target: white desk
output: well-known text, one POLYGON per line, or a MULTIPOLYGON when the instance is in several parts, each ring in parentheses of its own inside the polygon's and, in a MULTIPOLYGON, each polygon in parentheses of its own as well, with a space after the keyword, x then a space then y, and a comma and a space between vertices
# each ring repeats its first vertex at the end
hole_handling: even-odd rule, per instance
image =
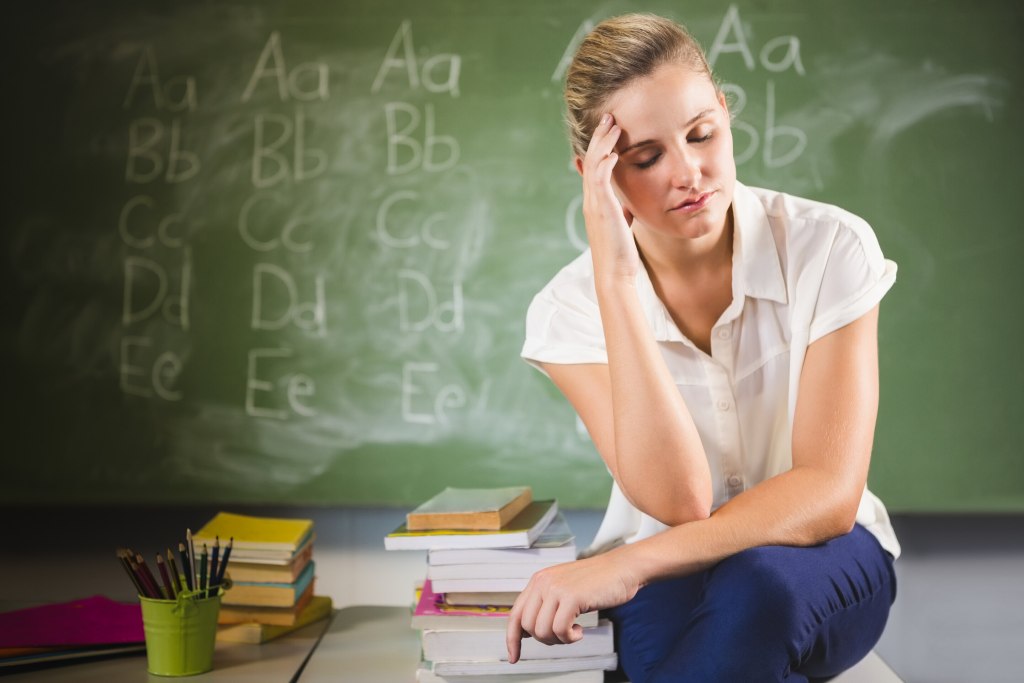
POLYGON ((214 668, 209 672, 189 677, 171 678, 147 674, 145 654, 141 654, 44 668, 4 676, 4 683, 113 683, 147 681, 151 683, 168 683, 175 681, 202 683, 289 683, 297 679, 297 674, 330 623, 326 620, 305 627, 285 636, 261 645, 230 643, 217 643, 214 655, 214 668))

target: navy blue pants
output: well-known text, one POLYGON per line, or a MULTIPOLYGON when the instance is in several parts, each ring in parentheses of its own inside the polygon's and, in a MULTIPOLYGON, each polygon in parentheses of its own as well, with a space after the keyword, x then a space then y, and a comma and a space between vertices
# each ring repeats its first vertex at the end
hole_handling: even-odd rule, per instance
POLYGON ((893 560, 870 533, 858 525, 848 534, 814 547, 764 546, 743 551, 698 574, 648 584, 629 602, 608 612, 614 622, 620 665, 633 683, 676 682, 800 682, 833 676, 854 665, 870 651, 882 634, 896 590, 893 560))

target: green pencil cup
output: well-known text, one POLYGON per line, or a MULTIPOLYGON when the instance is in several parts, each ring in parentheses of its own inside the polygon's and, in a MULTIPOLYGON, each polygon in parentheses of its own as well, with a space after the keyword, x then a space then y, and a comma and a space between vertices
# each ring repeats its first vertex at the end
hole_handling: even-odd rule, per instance
POLYGON ((162 676, 187 676, 203 673, 212 669, 218 617, 222 591, 215 597, 196 599, 188 592, 180 594, 176 600, 165 600, 140 597, 147 654, 147 669, 149 673, 162 676))

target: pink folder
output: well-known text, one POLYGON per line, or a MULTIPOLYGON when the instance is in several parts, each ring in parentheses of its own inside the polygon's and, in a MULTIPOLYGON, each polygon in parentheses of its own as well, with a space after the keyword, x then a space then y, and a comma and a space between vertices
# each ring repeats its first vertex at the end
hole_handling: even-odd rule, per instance
POLYGON ((0 648, 73 646, 136 643, 145 642, 140 605, 136 603, 120 603, 98 595, 83 599, 0 613, 0 648))

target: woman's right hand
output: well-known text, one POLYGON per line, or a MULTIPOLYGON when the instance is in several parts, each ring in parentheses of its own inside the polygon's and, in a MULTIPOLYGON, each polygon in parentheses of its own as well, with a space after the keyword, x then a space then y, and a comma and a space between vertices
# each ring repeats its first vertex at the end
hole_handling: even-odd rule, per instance
POLYGON ((583 211, 589 243, 592 251, 596 275, 600 278, 606 277, 628 279, 631 283, 642 265, 630 226, 634 218, 622 206, 612 187, 612 172, 618 160, 614 147, 621 134, 621 128, 615 123, 611 114, 605 113, 595 130, 589 144, 580 169, 583 179, 583 211))

